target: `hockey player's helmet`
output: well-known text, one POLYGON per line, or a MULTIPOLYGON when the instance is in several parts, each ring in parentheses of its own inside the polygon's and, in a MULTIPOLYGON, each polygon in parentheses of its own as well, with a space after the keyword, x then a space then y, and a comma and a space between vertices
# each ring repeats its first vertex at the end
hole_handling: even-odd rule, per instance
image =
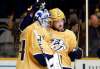
POLYGON ((63 12, 58 8, 53 8, 55 9, 51 9, 50 12, 49 10, 51 18, 53 21, 57 21, 61 19, 64 19, 65 21, 65 16, 63 12))

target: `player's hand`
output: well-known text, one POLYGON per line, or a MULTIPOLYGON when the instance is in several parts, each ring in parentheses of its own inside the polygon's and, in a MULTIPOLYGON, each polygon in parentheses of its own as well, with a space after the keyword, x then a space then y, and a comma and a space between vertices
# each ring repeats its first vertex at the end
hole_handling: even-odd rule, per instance
POLYGON ((73 60, 82 58, 82 56, 83 52, 81 48, 76 48, 78 49, 74 49, 71 53, 70 51, 69 55, 71 59, 71 61, 75 61, 73 60))

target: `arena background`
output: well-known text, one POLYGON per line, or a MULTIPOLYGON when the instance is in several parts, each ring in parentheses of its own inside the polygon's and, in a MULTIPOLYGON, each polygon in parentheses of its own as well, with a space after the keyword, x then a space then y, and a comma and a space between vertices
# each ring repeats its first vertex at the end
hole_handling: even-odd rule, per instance
MULTIPOLYGON (((0 3, 0 20, 1 28, 3 27, 8 29, 10 28, 8 27, 13 25, 13 28, 9 31, 11 31, 13 35, 11 35, 12 41, 11 40, 12 44, 14 44, 13 46, 9 46, 9 48, 7 45, 3 46, 3 44, 7 44, 7 42, 3 41, 1 40, 1 55, 0 56, 3 57, 16 57, 18 49, 19 41, 19 37, 20 33, 18 29, 19 29, 18 26, 21 22, 22 20, 25 16, 22 15, 26 12, 27 12, 27 8, 31 7, 30 6, 35 4, 36 0, 9 0, 11 1, 7 0, 2 0, 0 3), (13 49, 13 54, 11 50, 13 49)), ((56 7, 60 8, 65 14, 66 18, 66 23, 65 28, 71 29, 71 25, 72 26, 78 22, 80 22, 80 24, 84 24, 82 26, 83 29, 81 34, 80 32, 80 35, 83 34, 82 38, 84 39, 84 40, 79 42, 79 46, 84 49, 84 53, 85 52, 85 0, 45 0, 46 4, 46 7, 48 10, 56 7), (75 22, 74 24, 72 20, 72 23, 69 23, 68 19, 71 17, 69 16, 73 13, 75 13, 76 17, 74 17, 75 21, 75 22), (84 44, 83 45, 80 43, 84 42, 84 44)), ((37 9, 32 10, 34 11, 37 9)), ((6 38, 8 38, 8 37, 5 37, 4 38, 6 38)), ((9 39, 8 40, 10 39, 10 35, 9 38, 9 39)), ((0 39, 2 39, 3 38, 3 36, 2 38, 0 39)), ((84 54, 85 56, 85 53, 84 54)))
MULTIPOLYGON (((5 29, 9 30, 11 34, 6 36, 6 35, 1 38, 2 32, 1 30, 0 33, 0 69, 16 69, 16 60, 18 53, 18 48, 20 47, 18 47, 20 43, 19 41, 19 37, 20 33, 18 29, 18 26, 22 19, 23 14, 27 11, 27 8, 31 5, 35 3, 35 0, 1 0, 0 3, 0 29, 4 28, 5 29), (9 22, 11 19, 13 23, 13 27, 10 31, 9 28, 9 23, 11 27, 11 24, 9 22), (12 13, 15 16, 13 17, 12 18, 12 13), (8 41, 2 41, 6 39, 8 40, 8 41), (12 41, 9 42, 9 39, 10 40, 12 41)), ((56 7, 60 8, 65 14, 67 21, 66 25, 67 24, 65 28, 71 29, 70 28, 75 24, 69 24, 68 19, 69 19, 71 14, 70 10, 74 10, 74 12, 77 16, 78 17, 78 21, 80 21, 80 23, 81 31, 79 35, 80 35, 79 38, 79 47, 83 49, 83 57, 85 57, 87 58, 79 59, 81 60, 76 60, 76 62, 74 63, 72 62, 73 69, 76 65, 76 69, 80 68, 81 69, 100 69, 100 62, 99 64, 100 60, 97 58, 99 57, 91 58, 86 57, 86 42, 85 44, 86 34, 86 25, 85 27, 86 23, 85 18, 86 9, 85 6, 86 8, 85 0, 46 0, 46 7, 48 10, 53 8, 56 7), (78 67, 79 63, 78 65, 79 62, 81 67, 78 67), (91 63, 95 63, 96 64, 91 64, 91 63)), ((88 0, 88 6, 89 10, 88 8, 89 17, 93 14, 95 13, 96 8, 100 8, 100 0, 88 0)), ((92 54, 90 53, 89 53, 90 55, 92 54)), ((89 47, 91 47, 90 45, 89 47)))

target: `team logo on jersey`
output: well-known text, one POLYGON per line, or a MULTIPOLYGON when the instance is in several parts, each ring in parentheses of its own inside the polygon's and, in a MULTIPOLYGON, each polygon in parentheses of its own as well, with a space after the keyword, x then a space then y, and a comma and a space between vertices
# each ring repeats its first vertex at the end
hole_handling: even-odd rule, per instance
POLYGON ((65 49, 66 47, 63 40, 59 39, 52 39, 51 42, 51 48, 55 50, 56 51, 61 51, 65 49))

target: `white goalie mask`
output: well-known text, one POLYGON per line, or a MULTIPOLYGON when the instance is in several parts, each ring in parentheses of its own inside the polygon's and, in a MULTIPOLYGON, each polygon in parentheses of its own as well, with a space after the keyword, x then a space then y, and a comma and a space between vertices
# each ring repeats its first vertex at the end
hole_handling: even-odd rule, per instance
POLYGON ((48 25, 48 20, 49 22, 48 17, 49 19, 50 15, 47 9, 42 9, 38 10, 35 14, 35 17, 40 23, 43 27, 47 27, 48 25))

